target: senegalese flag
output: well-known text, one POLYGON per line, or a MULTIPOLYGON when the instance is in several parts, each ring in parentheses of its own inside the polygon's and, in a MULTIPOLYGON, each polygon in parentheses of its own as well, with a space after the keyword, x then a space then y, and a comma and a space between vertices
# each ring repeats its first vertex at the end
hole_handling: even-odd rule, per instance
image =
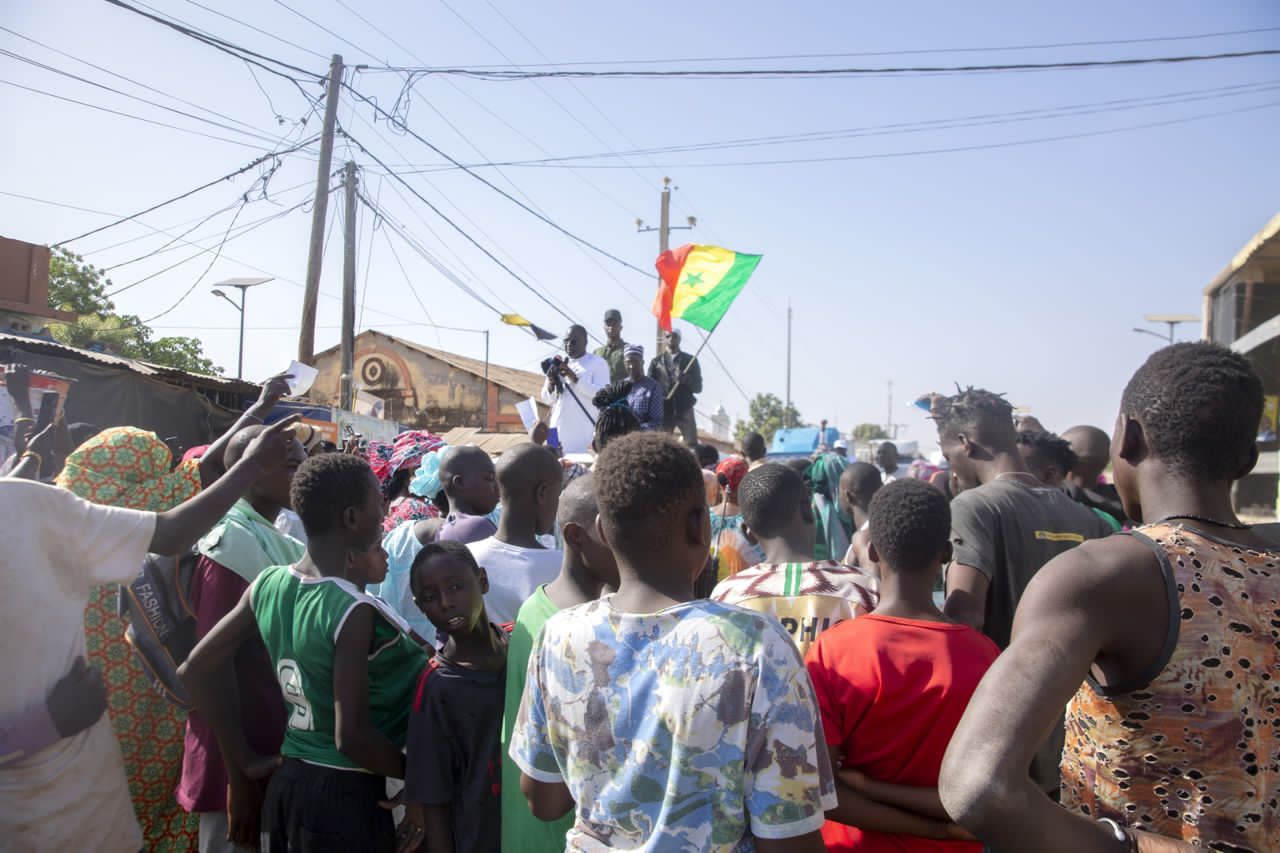
POLYGON ((663 329, 670 331, 672 318, 678 318, 708 331, 715 329, 756 268, 762 256, 742 253, 716 246, 689 244, 661 253, 655 264, 661 280, 652 308, 663 329))
POLYGON ((528 328, 535 336, 539 340, 554 340, 556 335, 534 324, 519 314, 501 314, 500 318, 503 323, 514 326, 528 328))

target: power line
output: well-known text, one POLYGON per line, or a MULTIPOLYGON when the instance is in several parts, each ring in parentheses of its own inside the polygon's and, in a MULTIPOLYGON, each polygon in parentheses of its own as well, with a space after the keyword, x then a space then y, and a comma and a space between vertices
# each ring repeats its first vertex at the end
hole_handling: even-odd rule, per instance
MULTIPOLYGON (((700 163, 693 162, 660 164, 665 169, 688 168, 723 168, 837 162, 886 159, 1007 148, 1107 135, 1197 121, 1280 106, 1280 102, 1267 102, 1261 104, 1177 118, 1105 129, 1009 141, 903 151, 802 158, 700 163)), ((577 164, 574 168, 589 169, 622 169, 626 166, 613 164, 577 164)), ((530 168, 559 168, 557 164, 530 164, 530 168)))
POLYGON ((549 300, 545 295, 538 290, 448 217, 434 204, 409 184, 404 178, 388 169, 385 163, 356 139, 346 134, 353 144, 383 168, 392 177, 475 247, 506 272, 541 301, 570 323, 577 324, 576 320, 549 300))
POLYGON ((41 95, 72 104, 143 122, 151 125, 175 130, 208 139, 248 148, 261 148, 260 144, 223 137, 197 130, 98 105, 8 80, 0 79, 0 83, 32 93, 41 95))
POLYGON ((278 5, 305 21, 346 45, 369 57, 374 57, 375 55, 355 44, 338 33, 320 24, 316 21, 281 0, 272 0, 278 5))
POLYGON ((215 185, 238 176, 269 160, 300 150, 313 143, 319 138, 317 136, 289 148, 264 154, 239 169, 133 214, 70 238, 51 244, 55 247, 59 247, 131 220, 193 195, 215 185))
MULTIPOLYGON (((52 52, 139 87, 203 111, 222 119, 243 126, 256 134, 260 131, 251 124, 209 108, 197 103, 157 88, 146 83, 118 73, 6 27, 0 26, 0 30, 34 44, 52 52)), ((48 69, 63 73, 56 69, 48 69)))
MULTIPOLYGON (((868 136, 893 135, 935 130, 947 130, 1148 108, 1271 91, 1280 86, 1280 79, 1139 97, 994 113, 827 130, 664 146, 618 152, 609 151, 554 157, 468 164, 473 168, 541 165, 626 156, 696 152, 814 142, 827 142, 868 136)), ((441 164, 414 169, 400 167, 403 174, 427 173, 451 170, 451 166, 441 164)))
MULTIPOLYGON (((866 57, 933 54, 1010 52, 1085 47, 1109 46, 1196 40, 1273 32, 1278 31, 1280 27, 1255 28, 1185 35, 1014 45, 929 48, 850 52, 715 57, 686 57, 653 59, 591 60, 554 62, 548 61, 542 64, 526 63, 522 68, 584 66, 603 66, 690 63, 745 62, 866 57)), ((505 66, 474 66, 478 68, 501 68, 505 66)))
MULTIPOLYGON (((623 266, 649 276, 650 272, 626 261, 570 231, 515 197, 483 176, 475 172, 414 131, 394 116, 384 110, 374 101, 361 93, 345 82, 343 86, 357 98, 370 106, 390 124, 399 128, 463 171, 538 219, 564 235, 623 266)), ((383 168, 390 170, 379 161, 383 168)))
POLYGON ((194 280, 189 288, 170 307, 155 315, 144 320, 143 323, 149 323, 166 315, 176 309, 194 290, 204 279, 220 257, 221 253, 240 214, 249 203, 246 198, 236 211, 213 256, 209 263, 198 277, 194 280))
POLYGON ((419 68, 388 66, 380 70, 428 75, 449 75, 487 81, 504 81, 550 79, 800 79, 830 77, 890 76, 922 74, 926 75, 1019 72, 1125 67, 1159 64, 1176 64, 1280 55, 1280 49, 1259 49, 1211 54, 1127 58, 1107 60, 1082 60, 1036 63, 980 64, 945 66, 898 66, 790 69, 786 68, 716 70, 698 69, 632 70, 568 70, 542 71, 436 67, 419 68))
POLYGON ((203 33, 170 19, 145 11, 120 0, 104 0, 111 4, 153 21, 223 52, 250 63, 270 73, 288 80, 297 85, 302 82, 297 78, 278 70, 282 68, 304 75, 308 82, 320 81, 324 76, 264 55, 208 34, 203 33), (271 67, 264 62, 274 63, 278 68, 271 67))
POLYGON ((248 23, 209 6, 204 5, 196 0, 184 0, 187 2, 210 13, 231 21, 310 55, 327 62, 331 58, 318 52, 286 39, 276 34, 248 23))

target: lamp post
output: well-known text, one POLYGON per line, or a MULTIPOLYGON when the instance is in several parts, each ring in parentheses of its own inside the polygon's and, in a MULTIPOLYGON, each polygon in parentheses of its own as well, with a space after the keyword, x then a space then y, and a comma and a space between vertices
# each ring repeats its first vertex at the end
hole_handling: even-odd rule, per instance
POLYGON ((217 283, 211 291, 212 294, 229 302, 240 314, 238 359, 237 366, 237 379, 243 379, 243 356, 244 344, 246 292, 248 288, 271 281, 274 277, 240 277, 225 280, 217 283), (218 288, 223 287, 232 287, 240 289, 240 300, 239 305, 223 291, 218 288))
POLYGON ((1175 329, 1177 325, 1187 323, 1199 322, 1200 318, 1196 315, 1182 314, 1148 314, 1143 316, 1146 322, 1167 324, 1168 328, 1167 336, 1151 330, 1137 327, 1133 328, 1133 332, 1151 335, 1164 340, 1171 345, 1174 341, 1175 329))

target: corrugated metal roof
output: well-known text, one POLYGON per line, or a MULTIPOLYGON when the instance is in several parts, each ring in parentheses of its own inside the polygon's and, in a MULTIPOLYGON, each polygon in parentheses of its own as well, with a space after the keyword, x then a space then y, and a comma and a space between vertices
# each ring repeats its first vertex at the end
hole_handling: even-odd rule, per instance
POLYGON ((110 366, 123 368, 142 375, 184 380, 233 392, 255 393, 258 386, 238 379, 199 374, 106 353, 79 348, 49 340, 0 332, 0 345, 7 345, 53 355, 59 355, 110 366))

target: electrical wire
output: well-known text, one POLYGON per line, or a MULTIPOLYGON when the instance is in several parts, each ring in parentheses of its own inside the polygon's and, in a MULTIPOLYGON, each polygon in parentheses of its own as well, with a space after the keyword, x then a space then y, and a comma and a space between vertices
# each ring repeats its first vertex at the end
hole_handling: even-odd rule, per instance
MULTIPOLYGON (((1280 106, 1280 102, 1266 102, 1261 104, 1170 119, 1096 130, 1007 141, 957 146, 849 155, 724 162, 685 162, 660 164, 665 169, 725 168, 876 160, 1007 148, 1094 137, 1186 123, 1280 106)), ((574 168, 587 169, 624 169, 624 165, 579 163, 574 168)), ((558 164, 530 164, 529 168, 561 168, 558 164)), ((503 165, 520 165, 508 163, 503 165)))
POLYGON ((248 203, 247 198, 236 211, 213 256, 209 263, 178 300, 174 302, 171 306, 158 314, 145 319, 142 323, 147 324, 166 315, 176 309, 195 289, 204 279, 220 257, 231 231, 239 217, 248 203))
MULTIPOLYGON (((542 64, 525 63, 523 68, 579 66, 602 66, 691 63, 746 62, 934 54, 1008 52, 1070 48, 1125 45, 1209 39, 1280 31, 1280 26, 1184 35, 1102 40, 991 46, 907 49, 853 52, 714 57, 691 57, 652 59, 592 60, 557 62, 548 61, 542 64)), ((509 66, 474 66, 480 68, 503 68, 509 66)))
POLYGON ((119 218, 112 222, 70 238, 51 244, 56 248, 111 228, 196 194, 211 187, 240 175, 268 161, 302 149, 318 140, 319 135, 285 149, 267 153, 236 170, 171 198, 153 205, 131 215, 119 218))
POLYGON ((175 130, 208 139, 248 148, 261 148, 261 144, 223 137, 197 130, 98 105, 1 78, 0 83, 9 86, 69 103, 126 118, 137 120, 151 125, 175 130))
POLYGON ((105 0, 105 2, 146 18, 239 59, 250 63, 270 73, 288 80, 297 85, 304 81, 278 70, 282 68, 304 75, 305 82, 314 82, 322 80, 324 76, 285 62, 264 55, 214 36, 202 33, 190 27, 159 15, 148 12, 120 0, 105 0), (279 68, 270 67, 266 62, 275 63, 279 68))
POLYGON ((447 216, 435 205, 397 174, 389 171, 384 163, 358 140, 348 134, 348 137, 354 145, 386 170, 413 195, 455 230, 465 239, 546 305, 572 324, 581 325, 570 315, 552 302, 545 295, 507 265, 447 216))
MULTIPOLYGON (((373 108, 375 112, 390 124, 397 127, 475 179, 479 181, 533 216, 571 239, 627 268, 648 276, 650 272, 626 261, 565 228, 487 179, 469 168, 414 131, 394 116, 382 109, 377 103, 344 82, 343 86, 357 98, 373 108)), ((379 161, 384 169, 391 170, 379 161)))
POLYGON ((22 39, 59 55, 121 80, 125 81, 145 90, 164 96, 183 104, 203 111, 226 121, 240 125, 255 133, 260 133, 259 129, 244 121, 209 108, 196 102, 178 96, 91 62, 4 26, 0 26, 0 30, 22 39))
MULTIPOLYGON (((536 165, 627 156, 714 151, 742 148, 833 141, 873 136, 905 134, 936 130, 948 130, 1149 108, 1265 92, 1280 88, 1280 79, 1251 83, 1184 91, 1139 97, 946 118, 757 137, 743 137, 725 140, 654 147, 617 152, 610 151, 555 157, 470 164, 474 168, 536 165)), ((402 174, 427 173, 452 170, 451 166, 438 164, 417 170, 400 167, 402 174)))
POLYGON ((375 55, 349 40, 344 37, 340 34, 324 26, 281 0, 272 0, 275 4, 285 9, 315 27, 321 30, 330 36, 369 57, 375 57, 375 55))
POLYGON ((378 70, 429 75, 450 75, 491 82, 551 79, 804 79, 831 77, 1013 73, 1058 70, 1063 71, 1203 62, 1280 55, 1280 49, 1258 49, 1207 54, 1048 62, 996 63, 943 66, 896 66, 874 67, 744 69, 721 70, 693 69, 635 70, 562 70, 550 71, 486 70, 482 68, 430 67, 421 68, 389 66, 378 70))
POLYGON ((256 32, 322 60, 329 61, 330 57, 284 38, 276 34, 253 25, 225 13, 219 10, 203 4, 194 0, 186 0, 184 1, 210 13, 231 21, 256 32))

